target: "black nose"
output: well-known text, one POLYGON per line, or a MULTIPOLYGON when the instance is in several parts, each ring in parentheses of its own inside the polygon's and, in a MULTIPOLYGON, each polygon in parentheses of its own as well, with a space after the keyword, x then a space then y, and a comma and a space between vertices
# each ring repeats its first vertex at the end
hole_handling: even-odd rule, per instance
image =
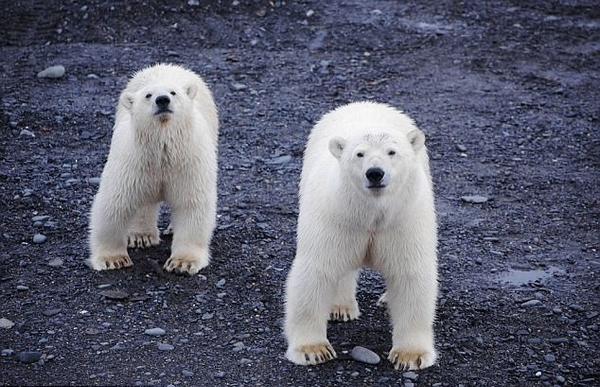
POLYGON ((170 99, 169 97, 165 95, 162 95, 157 97, 155 102, 157 106, 158 106, 161 108, 165 108, 169 105, 170 101, 170 99))
POLYGON ((385 174, 385 173, 382 169, 377 167, 372 167, 374 168, 369 168, 366 173, 366 176, 370 183, 379 183, 383 178, 385 174))

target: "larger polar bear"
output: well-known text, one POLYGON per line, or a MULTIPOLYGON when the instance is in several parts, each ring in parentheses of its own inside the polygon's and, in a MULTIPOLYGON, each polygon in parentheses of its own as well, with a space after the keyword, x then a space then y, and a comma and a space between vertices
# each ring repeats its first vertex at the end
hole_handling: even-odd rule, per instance
POLYGON ((205 83, 197 74, 180 66, 169 64, 157 64, 135 74, 121 94, 117 109, 113 135, 107 162, 102 173, 100 187, 92 205, 90 227, 91 266, 96 270, 115 269, 131 266, 132 262, 127 251, 128 247, 146 247, 160 243, 157 221, 161 201, 165 201, 171 208, 171 225, 174 233, 170 257, 163 267, 168 271, 193 274, 209 264, 209 247, 216 219, 218 116, 212 95, 205 83))
POLYGON ((322 363, 337 356, 326 336, 328 319, 346 321, 358 318, 360 313, 355 296, 358 272, 363 264, 381 272, 386 282, 386 299, 393 327, 393 345, 388 357, 397 369, 421 369, 432 365, 436 359, 433 330, 437 292, 437 228, 431 179, 424 135, 409 117, 387 105, 369 102, 359 102, 340 107, 325 115, 312 130, 306 147, 300 186, 300 196, 296 254, 286 285, 285 333, 288 344, 286 355, 292 362, 303 365, 322 363))

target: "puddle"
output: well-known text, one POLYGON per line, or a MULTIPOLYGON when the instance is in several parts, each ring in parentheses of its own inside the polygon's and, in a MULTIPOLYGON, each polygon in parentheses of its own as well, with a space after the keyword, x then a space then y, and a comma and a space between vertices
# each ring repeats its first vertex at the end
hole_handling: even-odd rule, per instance
POLYGON ((499 274, 498 281, 502 283, 507 283, 513 285, 525 285, 532 282, 542 282, 547 279, 552 277, 556 274, 565 274, 565 270, 551 266, 544 269, 531 270, 511 269, 507 272, 499 274))

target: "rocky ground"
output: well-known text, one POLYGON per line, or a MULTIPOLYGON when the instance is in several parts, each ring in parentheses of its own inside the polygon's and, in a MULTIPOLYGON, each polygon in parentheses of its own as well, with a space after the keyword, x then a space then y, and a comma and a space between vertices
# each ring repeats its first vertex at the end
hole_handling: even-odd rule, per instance
POLYGON ((599 191, 600 9, 594 0, 531 1, 495 0, 485 2, 352 0, 320 1, 186 1, 26 0, 2 3, 3 21, 0 27, 1 84, 0 145, 0 385, 321 386, 597 386, 600 380, 599 283, 599 191), (340 358, 319 367, 297 367, 284 359, 285 344, 281 330, 283 285, 294 254, 297 191, 303 148, 310 128, 321 115, 339 104, 362 99, 385 101, 410 113, 427 135, 436 190, 440 237, 440 293, 436 331, 440 359, 433 368, 416 372, 398 372, 384 360, 374 366, 355 361, 348 354, 358 344, 384 357, 392 344, 386 311, 374 304, 384 289, 380 275, 370 271, 362 273, 358 298, 364 314, 358 322, 330 325, 329 336, 340 358), (218 227, 214 236, 212 264, 195 277, 166 274, 159 268, 169 255, 169 238, 154 250, 132 251, 134 268, 98 273, 85 266, 88 213, 108 151, 115 103, 131 72, 162 60, 182 64, 201 74, 213 90, 221 114, 218 227), (37 73, 52 65, 65 66, 61 78, 38 78, 37 73))

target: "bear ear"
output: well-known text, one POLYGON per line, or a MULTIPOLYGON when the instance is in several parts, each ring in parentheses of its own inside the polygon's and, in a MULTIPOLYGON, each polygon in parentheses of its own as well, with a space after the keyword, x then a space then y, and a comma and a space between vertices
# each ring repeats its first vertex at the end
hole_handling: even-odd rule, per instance
POLYGON ((194 99, 197 93, 198 89, 197 85, 195 84, 191 84, 185 89, 186 91, 186 93, 190 99, 194 99))
POLYGON ((415 152, 419 151, 424 145, 425 143, 425 137, 424 133, 420 130, 419 129, 415 129, 407 134, 408 139, 411 144, 412 147, 415 152))
POLYGON ((329 142, 329 149, 331 153, 334 157, 339 159, 342 155, 343 151, 347 144, 346 140, 340 137, 333 137, 329 142))
POLYGON ((120 102, 126 109, 131 110, 132 106, 133 108, 134 99, 134 95, 131 93, 123 93, 120 98, 120 102))

